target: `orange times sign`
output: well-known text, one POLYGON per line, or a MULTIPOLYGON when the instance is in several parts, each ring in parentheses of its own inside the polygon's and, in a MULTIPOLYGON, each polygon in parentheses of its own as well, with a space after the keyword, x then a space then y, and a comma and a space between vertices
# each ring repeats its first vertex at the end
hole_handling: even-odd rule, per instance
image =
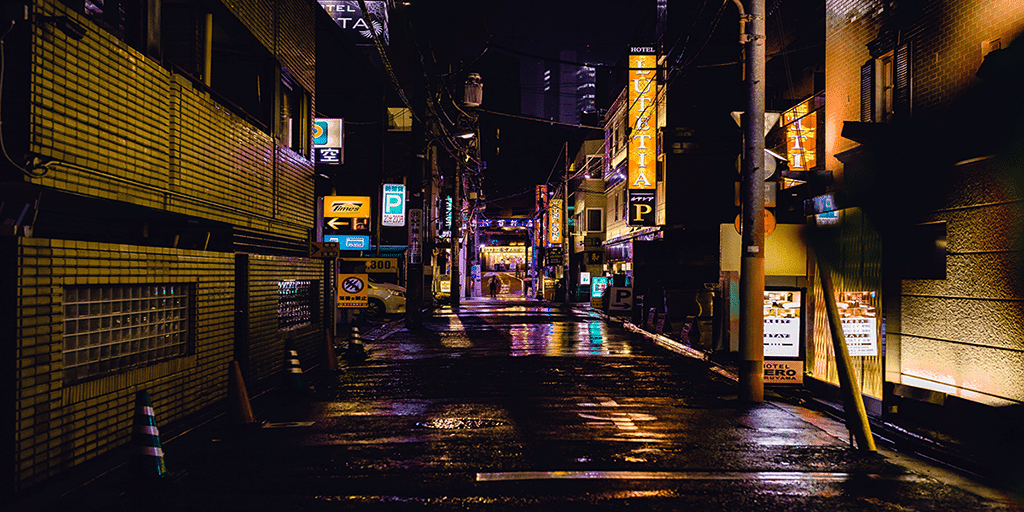
POLYGON ((628 119, 631 129, 628 142, 628 188, 635 190, 654 190, 656 186, 656 144, 657 110, 656 55, 634 54, 629 56, 628 119))

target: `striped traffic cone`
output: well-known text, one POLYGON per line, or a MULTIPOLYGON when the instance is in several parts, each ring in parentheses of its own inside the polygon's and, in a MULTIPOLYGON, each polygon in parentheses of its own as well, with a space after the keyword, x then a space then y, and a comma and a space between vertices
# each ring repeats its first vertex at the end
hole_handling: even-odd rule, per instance
POLYGON ((136 471, 136 476, 143 478, 163 478, 167 473, 164 457, 158 430, 149 394, 144 391, 138 391, 136 395, 136 402, 132 438, 132 452, 131 459, 136 471))
POLYGON ((361 336, 358 326, 352 326, 348 346, 347 355, 349 358, 360 359, 365 359, 366 355, 361 336))
POLYGON ((299 359, 298 353, 292 342, 286 342, 286 349, 287 353, 284 378, 285 379, 284 386, 285 390, 292 391, 299 391, 304 389, 303 380, 302 376, 303 372, 299 359))

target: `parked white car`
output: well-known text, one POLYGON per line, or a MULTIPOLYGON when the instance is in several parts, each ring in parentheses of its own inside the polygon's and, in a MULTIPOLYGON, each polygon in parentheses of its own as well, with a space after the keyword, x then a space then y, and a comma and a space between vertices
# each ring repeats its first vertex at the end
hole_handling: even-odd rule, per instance
POLYGON ((370 281, 368 284, 368 302, 366 313, 369 318, 377 318, 384 315, 399 314, 404 314, 406 311, 406 289, 398 285, 387 283, 381 283, 370 281))

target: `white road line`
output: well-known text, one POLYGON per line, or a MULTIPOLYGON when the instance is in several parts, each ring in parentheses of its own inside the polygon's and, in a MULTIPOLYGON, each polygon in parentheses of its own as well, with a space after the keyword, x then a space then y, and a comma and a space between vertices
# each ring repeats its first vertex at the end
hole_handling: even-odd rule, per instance
POLYGON ((836 472, 654 472, 632 471, 523 471, 517 472, 476 473, 477 482, 543 480, 700 480, 733 481, 820 482, 842 482, 854 479, 863 479, 883 481, 905 481, 912 482, 927 481, 927 478, 913 474, 895 474, 891 475, 836 472))

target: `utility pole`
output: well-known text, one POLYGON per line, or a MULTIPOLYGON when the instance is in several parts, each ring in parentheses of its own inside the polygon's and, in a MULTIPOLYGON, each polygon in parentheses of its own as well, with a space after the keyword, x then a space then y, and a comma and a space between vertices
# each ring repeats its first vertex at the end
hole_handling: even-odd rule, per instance
POLYGON ((748 99, 744 117, 744 139, 743 170, 741 179, 742 231, 740 290, 740 318, 739 400, 747 402, 764 402, 763 374, 764 370, 763 342, 764 260, 764 178, 765 44, 765 0, 748 0, 748 14, 741 13, 741 28, 746 21, 747 33, 740 36, 745 46, 748 99))
POLYGON ((569 241, 569 192, 570 166, 568 148, 568 141, 566 141, 564 146, 565 156, 565 177, 564 194, 563 217, 562 238, 564 269, 563 268, 564 290, 564 302, 567 306, 571 303, 569 290, 570 282, 570 273, 571 257, 569 241))
POLYGON ((459 261, 461 245, 461 227, 462 202, 461 191, 462 171, 463 161, 456 162, 455 181, 453 195, 453 205, 451 243, 451 252, 450 298, 452 308, 458 308, 460 303, 459 261))

